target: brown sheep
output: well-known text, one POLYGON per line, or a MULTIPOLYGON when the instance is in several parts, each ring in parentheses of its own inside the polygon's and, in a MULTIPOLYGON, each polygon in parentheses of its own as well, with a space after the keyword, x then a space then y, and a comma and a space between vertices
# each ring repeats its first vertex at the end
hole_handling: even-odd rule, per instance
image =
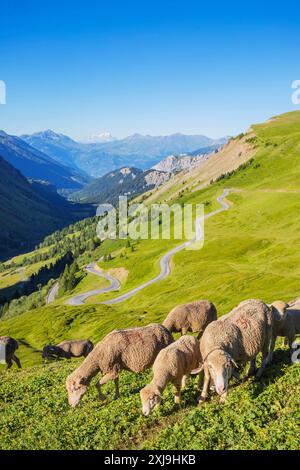
POLYGON ((7 369, 10 369, 12 367, 13 361, 17 364, 18 368, 21 368, 21 364, 19 359, 16 355, 15 352, 19 347, 18 342, 13 338, 6 336, 2 336, 4 337, 0 337, 0 356, 2 360, 3 358, 7 365, 7 369))
POLYGON ((87 357, 89 353, 93 350, 93 343, 89 340, 71 340, 67 341, 64 341, 55 346, 53 345, 48 345, 43 348, 42 358, 46 359, 57 358, 55 359, 63 358, 70 359, 73 357, 87 357))
POLYGON ((197 373, 204 369, 204 384, 201 396, 199 402, 203 402, 207 397, 211 379, 222 403, 225 401, 228 389, 228 383, 233 373, 234 368, 238 368, 237 363, 244 363, 250 360, 250 367, 245 379, 255 372, 256 356, 262 351, 262 363, 256 375, 258 378, 262 375, 268 360, 272 336, 273 319, 272 308, 259 300, 248 300, 241 303, 229 313, 208 325, 202 337, 200 345, 200 349, 203 360, 202 367, 192 372, 197 373))
POLYGON ((122 370, 127 370, 138 373, 142 372, 152 366, 160 350, 164 348, 174 341, 170 332, 164 326, 157 324, 152 324, 147 326, 113 331, 97 344, 95 348, 79 367, 67 378, 66 385, 68 396, 70 406, 75 407, 79 402, 86 391, 93 377, 97 375, 100 371, 103 375, 96 385, 99 393, 99 398, 104 401, 105 397, 102 392, 102 385, 113 379, 115 383, 115 399, 119 398, 119 375, 122 370))
POLYGON ((170 312, 163 323, 163 324, 171 333, 176 332, 181 332, 181 336, 187 334, 187 332, 198 333, 197 339, 200 338, 201 333, 203 333, 208 324, 217 319, 217 312, 214 304, 206 300, 201 300, 194 302, 177 306, 170 312))
POLYGON ((163 392, 169 382, 175 386, 175 403, 180 405, 181 388, 185 386, 186 378, 190 373, 201 361, 199 340, 194 337, 185 335, 175 342, 160 351, 153 365, 153 380, 141 390, 140 394, 142 405, 142 411, 145 416, 148 416, 153 408, 161 403, 163 392))
POLYGON ((281 301, 277 301, 272 304, 274 321, 273 330, 272 341, 270 351, 269 362, 272 362, 273 353, 276 341, 278 336, 283 337, 287 340, 289 346, 291 357, 294 351, 292 346, 295 340, 296 335, 300 333, 300 302, 298 301, 291 302, 292 306, 281 301))

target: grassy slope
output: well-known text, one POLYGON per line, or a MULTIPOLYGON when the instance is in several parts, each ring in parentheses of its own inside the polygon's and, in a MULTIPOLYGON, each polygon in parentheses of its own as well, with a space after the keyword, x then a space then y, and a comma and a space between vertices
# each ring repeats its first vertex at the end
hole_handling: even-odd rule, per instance
MULTIPOLYGON (((0 323, 0 333, 8 333, 27 342, 30 346, 21 346, 20 355, 25 365, 40 364, 42 359, 32 348, 40 349, 47 341, 56 341, 67 338, 88 337, 98 340, 113 328, 146 324, 152 321, 161 321, 167 312, 178 303, 199 298, 211 298, 222 315, 243 299, 255 297, 269 302, 278 298, 288 300, 299 295, 300 201, 300 112, 285 115, 269 123, 253 127, 257 137, 255 161, 249 168, 198 192, 186 193, 180 201, 193 202, 214 201, 222 192, 224 187, 232 188, 230 212, 226 212, 206 221, 206 246, 199 252, 184 251, 174 256, 172 275, 156 285, 145 289, 125 303, 113 306, 91 305, 75 308, 65 306, 57 302, 52 306, 26 313, 20 317, 0 323)), ((300 447, 299 438, 295 432, 298 409, 296 391, 299 387, 299 366, 284 366, 288 354, 277 352, 277 365, 269 370, 267 378, 258 384, 254 382, 235 388, 224 413, 220 413, 220 407, 214 402, 197 411, 192 405, 196 394, 195 387, 191 385, 187 392, 183 410, 175 414, 169 391, 165 406, 148 420, 144 420, 138 412, 138 396, 130 392, 148 381, 146 376, 136 377, 130 374, 123 374, 123 398, 117 404, 111 403, 106 407, 91 399, 87 398, 76 412, 67 409, 63 383, 66 374, 76 366, 71 364, 42 367, 22 373, 22 382, 12 373, 5 375, 4 404, 0 405, 12 427, 12 446, 37 447, 114 447, 130 437, 133 446, 213 448, 300 447), (80 432, 73 431, 60 442, 56 430, 64 423, 80 423, 80 432), (18 429, 20 417, 27 416, 26 420, 29 424, 25 433, 18 429), (13 407, 8 405, 15 395, 21 397, 25 386, 27 400, 18 399, 13 407), (236 403, 241 403, 241 412, 237 421, 236 403), (42 401, 46 387, 48 399, 42 401), (56 373, 48 373, 53 367, 56 373), (30 431, 36 425, 38 431, 30 431), (55 404, 56 393, 59 398, 55 404)), ((157 243, 141 241, 134 253, 128 253, 128 259, 116 257, 113 261, 104 264, 105 268, 126 266, 130 273, 127 281, 122 288, 123 292, 158 273, 158 259, 173 243, 164 241, 157 243)), ((2 446, 8 445, 8 428, 0 426, 2 446)), ((215 202, 207 210, 214 208, 215 202)))

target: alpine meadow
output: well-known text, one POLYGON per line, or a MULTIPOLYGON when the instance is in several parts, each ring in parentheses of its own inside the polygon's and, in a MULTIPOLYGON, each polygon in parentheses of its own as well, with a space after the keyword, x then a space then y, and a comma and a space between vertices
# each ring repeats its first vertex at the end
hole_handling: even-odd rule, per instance
POLYGON ((59 258, 64 251, 78 252, 74 286, 66 287, 50 305, 32 301, 29 311, 20 309, 18 300, 13 300, 1 317, 0 334, 16 338, 20 345, 18 354, 22 360, 23 370, 1 370, 1 449, 258 449, 294 449, 299 447, 299 388, 300 372, 298 363, 291 364, 288 351, 278 340, 273 362, 261 380, 253 378, 241 383, 234 379, 226 405, 221 405, 213 394, 209 403, 197 407, 197 381, 192 375, 184 392, 180 409, 173 401, 171 388, 167 388, 162 405, 146 419, 141 414, 138 390, 148 383, 151 372, 140 374, 125 372, 121 374, 121 394, 119 400, 113 401, 111 385, 107 384, 107 400, 99 403, 95 387, 91 387, 77 410, 70 409, 66 398, 65 379, 78 365, 79 360, 44 364, 40 352, 45 344, 56 344, 65 339, 90 338, 96 343, 112 330, 162 322, 173 306, 204 298, 213 299, 220 317, 246 298, 260 298, 269 304, 279 298, 287 302, 299 296, 300 201, 299 197, 300 159, 300 111, 274 117, 263 124, 253 125, 247 133, 233 138, 213 158, 224 156, 223 167, 229 170, 210 177, 208 162, 189 173, 176 176, 173 185, 168 184, 143 196, 144 202, 152 199, 183 203, 200 202, 205 204, 205 212, 210 212, 218 206, 216 200, 226 187, 231 191, 226 198, 231 208, 206 220, 204 249, 197 251, 184 250, 171 257, 171 275, 137 293, 126 301, 110 305, 100 304, 131 290, 159 273, 159 260, 169 248, 179 243, 175 240, 105 241, 98 246, 94 243, 96 219, 89 219, 48 237, 37 250, 20 256, 1 265, 2 292, 16 284, 17 269, 23 266, 27 275, 59 258), (65 302, 75 295, 108 286, 108 281, 85 271, 84 267, 95 260, 99 269, 118 278, 121 286, 119 290, 89 297, 83 305, 70 307, 65 302), (85 239, 85 249, 77 251, 81 240, 85 239), (236 155, 235 159, 229 159, 228 155, 236 155))
POLYGON ((257 0, 246 6, 235 0, 208 2, 193 0, 64 1, 16 0, 0 4, 0 457, 2 466, 39 464, 88 467, 115 466, 127 468, 185 466, 212 466, 239 459, 243 465, 255 459, 270 466, 272 456, 287 466, 300 448, 300 150, 299 1, 265 3, 257 0))

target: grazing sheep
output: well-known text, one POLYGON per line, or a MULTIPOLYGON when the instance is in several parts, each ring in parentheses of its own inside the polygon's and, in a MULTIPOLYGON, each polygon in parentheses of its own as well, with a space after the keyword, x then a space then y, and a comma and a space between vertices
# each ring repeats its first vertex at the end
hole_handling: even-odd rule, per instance
POLYGON ((0 348, 5 350, 4 351, 4 358, 7 365, 7 369, 9 369, 12 367, 12 363, 13 361, 17 364, 18 368, 21 368, 21 364, 19 358, 15 355, 15 351, 19 348, 18 342, 14 339, 10 337, 6 336, 2 336, 4 337, 0 337, 0 348))
POLYGON ((93 343, 89 340, 71 340, 67 341, 64 341, 55 346, 51 345, 44 346, 42 356, 45 359, 57 358, 55 359, 62 358, 70 359, 73 357, 87 357, 89 353, 93 350, 93 343))
POLYGON ((118 376, 122 370, 127 370, 138 373, 142 372, 152 366, 160 350, 164 348, 174 341, 170 332, 164 326, 157 324, 152 324, 147 326, 113 331, 97 344, 95 348, 79 367, 67 378, 66 385, 68 396, 70 406, 75 407, 79 402, 86 391, 92 379, 100 371, 103 375, 96 385, 99 393, 99 398, 103 401, 106 397, 103 395, 101 387, 109 381, 114 379, 115 385, 115 399, 119 398, 119 381, 118 376))
POLYGON ((142 411, 145 416, 148 416, 153 408, 161 403, 163 392, 168 383, 173 383, 175 390, 175 403, 180 405, 181 388, 185 386, 186 377, 199 363, 201 359, 200 352, 200 345, 198 339, 192 336, 184 335, 177 341, 160 351, 153 365, 153 380, 141 390, 140 394, 142 405, 142 411))
POLYGON ((269 362, 271 362, 273 357, 273 353, 277 337, 284 337, 287 341, 292 356, 293 350, 292 346, 295 340, 296 335, 300 333, 300 302, 298 301, 291 302, 292 306, 280 301, 276 301, 270 306, 273 307, 273 315, 274 319, 272 339, 269 358, 269 362))
POLYGON ((262 351, 262 363, 256 375, 258 378, 262 375, 267 362, 271 342, 273 321, 272 308, 259 300, 248 300, 241 303, 229 313, 208 325, 202 337, 200 345, 200 349, 203 360, 202 367, 192 372, 197 373, 204 369, 204 384, 199 403, 206 400, 211 379, 222 403, 225 401, 228 389, 228 383, 234 371, 234 368, 238 368, 237 363, 244 363, 250 360, 250 367, 245 379, 255 372, 256 356, 262 351))
POLYGON ((163 323, 164 326, 171 332, 181 332, 181 336, 187 334, 187 332, 198 333, 198 339, 209 323, 217 319, 217 312, 215 306, 210 302, 206 300, 203 300, 177 306, 170 312, 163 323))

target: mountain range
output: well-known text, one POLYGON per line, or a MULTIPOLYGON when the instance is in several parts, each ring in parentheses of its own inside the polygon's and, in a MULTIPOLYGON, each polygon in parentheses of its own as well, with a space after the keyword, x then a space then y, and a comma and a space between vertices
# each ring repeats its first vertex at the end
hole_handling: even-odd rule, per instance
POLYGON ((56 161, 50 156, 35 148, 20 138, 15 136, 8 135, 4 131, 0 131, 0 155, 25 176, 34 180, 44 180, 54 185, 60 190, 75 190, 80 188, 92 179, 81 170, 71 167, 56 161))
POLYGON ((213 139, 200 135, 186 135, 178 133, 167 136, 154 136, 137 134, 121 139, 108 138, 102 142, 86 143, 78 142, 62 134, 58 134, 50 130, 28 135, 22 135, 21 137, 26 143, 48 155, 53 159, 62 164, 70 166, 75 169, 80 169, 91 176, 96 177, 102 176, 109 172, 118 168, 127 167, 136 167, 142 169, 149 169, 163 158, 171 154, 178 155, 184 153, 197 151, 200 149, 210 147, 218 147, 226 142, 228 138, 213 139))

